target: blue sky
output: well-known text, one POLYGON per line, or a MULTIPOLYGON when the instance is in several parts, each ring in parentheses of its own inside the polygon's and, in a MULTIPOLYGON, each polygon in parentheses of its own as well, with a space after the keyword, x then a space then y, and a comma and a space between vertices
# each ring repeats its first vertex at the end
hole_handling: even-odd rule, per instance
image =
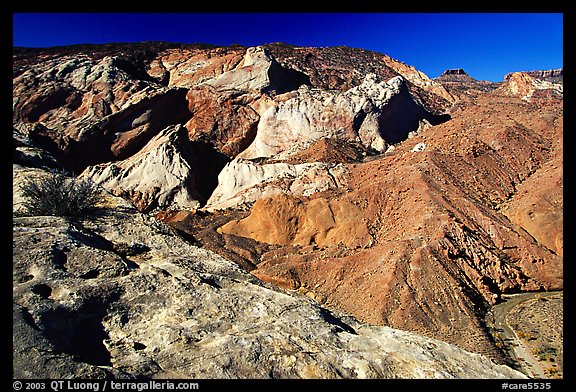
POLYGON ((59 14, 53 13, 14 13, 13 18, 13 46, 41 47, 87 43, 161 41, 189 43, 196 42, 228 45, 234 43, 250 46, 273 42, 282 42, 302 46, 335 46, 342 45, 381 52, 415 67, 433 78, 449 68, 463 68, 473 77, 480 80, 501 81, 507 72, 559 68, 563 66, 563 14, 559 13, 313 13, 198 13, 194 14, 110 13, 59 14))

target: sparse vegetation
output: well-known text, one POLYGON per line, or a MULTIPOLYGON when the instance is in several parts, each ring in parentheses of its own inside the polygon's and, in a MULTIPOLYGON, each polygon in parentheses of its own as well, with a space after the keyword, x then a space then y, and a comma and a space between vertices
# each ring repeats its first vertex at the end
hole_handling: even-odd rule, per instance
POLYGON ((541 361, 544 361, 555 362, 555 356, 557 355, 557 351, 554 347, 546 346, 536 348, 532 349, 532 351, 533 355, 541 361))
POLYGON ((517 332, 518 337, 527 341, 535 340, 538 338, 534 334, 530 332, 518 331, 517 332))
POLYGON ((546 375, 551 378, 556 378, 559 374, 560 373, 559 369, 558 369, 554 367, 549 367, 545 369, 545 371, 546 375))
POLYGON ((22 194, 25 198, 23 205, 26 215, 46 215, 59 216, 75 218, 86 216, 93 209, 100 199, 100 195, 94 183, 88 180, 79 180, 72 177, 68 177, 64 172, 58 171, 52 171, 48 176, 40 178, 30 178, 25 180, 21 187, 22 194))

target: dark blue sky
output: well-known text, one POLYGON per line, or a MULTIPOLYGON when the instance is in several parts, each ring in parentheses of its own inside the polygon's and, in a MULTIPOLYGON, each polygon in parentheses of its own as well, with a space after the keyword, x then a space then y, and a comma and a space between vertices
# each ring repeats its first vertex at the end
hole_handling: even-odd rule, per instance
POLYGON ((190 43, 197 42, 224 45, 235 43, 250 46, 273 42, 282 42, 302 46, 332 46, 343 45, 377 51, 414 66, 431 77, 436 77, 448 68, 463 68, 473 77, 480 80, 501 81, 507 72, 559 68, 563 66, 563 13, 446 13, 442 14, 428 13, 267 13, 199 14, 104 13, 66 14, 44 13, 39 14, 17 13, 13 15, 13 46, 40 47, 86 43, 161 41, 190 43))

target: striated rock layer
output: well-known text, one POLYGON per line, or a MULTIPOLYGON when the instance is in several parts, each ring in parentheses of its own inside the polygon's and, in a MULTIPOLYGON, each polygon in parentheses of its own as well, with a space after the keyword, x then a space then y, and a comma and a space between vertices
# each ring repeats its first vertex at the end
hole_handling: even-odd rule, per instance
MULTIPOLYGON (((306 297, 267 286, 228 261, 208 251, 189 245, 151 217, 141 214, 123 202, 108 195, 95 214, 87 219, 72 223, 60 217, 15 217, 13 221, 13 378, 358 378, 524 378, 521 373, 446 343, 386 327, 375 327, 332 313, 306 297)), ((15 175, 15 190, 20 185, 15 175)), ((15 166, 15 174, 22 170, 15 166)))

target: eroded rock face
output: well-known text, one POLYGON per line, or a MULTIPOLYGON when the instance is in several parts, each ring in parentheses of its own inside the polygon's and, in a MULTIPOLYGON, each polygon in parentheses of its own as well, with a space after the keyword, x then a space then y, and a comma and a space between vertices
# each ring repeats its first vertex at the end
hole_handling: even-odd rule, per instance
POLYGON ((539 90, 548 90, 560 96, 563 96, 563 85, 559 83, 553 83, 543 79, 537 78, 525 72, 516 72, 506 75, 504 84, 499 89, 505 94, 517 95, 521 96, 523 100, 530 101, 535 92, 539 90))
POLYGON ((273 197, 258 199, 254 205, 250 216, 241 220, 234 220, 221 227, 218 231, 228 234, 244 236, 249 232, 251 238, 261 242, 279 245, 318 245, 323 246, 340 244, 352 248, 371 246, 373 241, 366 224, 362 219, 361 210, 356 206, 346 200, 329 200, 322 198, 316 198, 309 200, 291 197, 283 193, 273 197))
POLYGON ((264 47, 247 48, 244 58, 233 68, 203 82, 190 90, 187 96, 189 103, 189 109, 193 115, 186 125, 190 132, 190 139, 195 140, 200 139, 208 141, 214 145, 217 150, 233 158, 247 148, 255 138, 262 105, 268 105, 269 100, 267 94, 277 94, 295 89, 304 84, 310 84, 307 76, 294 70, 282 68, 264 47))
MULTIPOLYGON (((385 63, 401 75, 412 84, 424 90, 440 97, 444 99, 451 104, 455 103, 457 99, 451 94, 450 94, 442 84, 435 80, 431 79, 425 74, 414 67, 406 64, 395 59, 385 56, 384 59, 385 63)), ((457 71, 462 71, 462 75, 466 73, 462 70, 457 71)))
POLYGON ((299 151, 298 146, 307 147, 306 143, 324 138, 332 138, 345 141, 360 142, 365 148, 379 152, 385 151, 389 143, 396 143, 407 138, 409 133, 417 130, 421 120, 427 118, 436 123, 436 118, 414 102, 407 89, 405 80, 399 76, 386 81, 378 81, 373 73, 365 77, 364 83, 342 93, 332 91, 311 89, 305 86, 296 91, 276 97, 272 106, 268 107, 261 115, 254 142, 238 156, 245 158, 270 157, 290 149, 295 153, 299 151))
POLYGON ((313 163, 305 163, 293 165, 285 163, 266 163, 260 164, 239 158, 237 158, 226 165, 218 177, 218 185, 212 194, 204 209, 209 211, 250 205, 260 198, 280 194, 285 194, 309 196, 315 193, 338 188, 347 172, 345 167, 340 164, 330 164, 317 162, 313 163))
POLYGON ((125 60, 115 56, 108 56, 98 60, 81 55, 72 57, 59 57, 23 68, 13 81, 13 119, 15 128, 54 154, 73 170, 80 171, 89 165, 127 157, 136 152, 159 131, 169 125, 184 122, 190 117, 185 98, 186 90, 166 87, 153 81, 139 79, 123 69, 125 60))
POLYGON ((189 132, 190 140, 202 140, 212 145, 220 152, 229 157, 234 157, 247 148, 256 136, 257 127, 260 117, 258 113, 253 107, 260 95, 246 94, 239 95, 228 92, 220 92, 210 86, 199 86, 189 90, 187 97, 189 110, 192 114, 191 118, 185 125, 189 132))
POLYGON ((13 223, 13 324, 14 330, 13 377, 19 378, 398 378, 524 378, 521 373, 440 341, 385 327, 370 326, 330 312, 304 296, 269 287, 225 259, 186 243, 149 216, 140 214, 124 202, 108 195, 96 214, 75 224, 58 217, 15 217, 13 223))
POLYGON ((129 200, 141 211, 149 211, 155 209, 197 209, 200 205, 201 196, 196 191, 196 173, 199 169, 200 164, 188 140, 186 129, 181 126, 167 128, 161 132, 137 153, 126 160, 101 164, 89 167, 82 173, 82 177, 88 178, 112 192, 129 200))
POLYGON ((543 79, 552 82, 563 82, 563 67, 558 69, 544 70, 537 70, 525 72, 533 77, 543 79))

